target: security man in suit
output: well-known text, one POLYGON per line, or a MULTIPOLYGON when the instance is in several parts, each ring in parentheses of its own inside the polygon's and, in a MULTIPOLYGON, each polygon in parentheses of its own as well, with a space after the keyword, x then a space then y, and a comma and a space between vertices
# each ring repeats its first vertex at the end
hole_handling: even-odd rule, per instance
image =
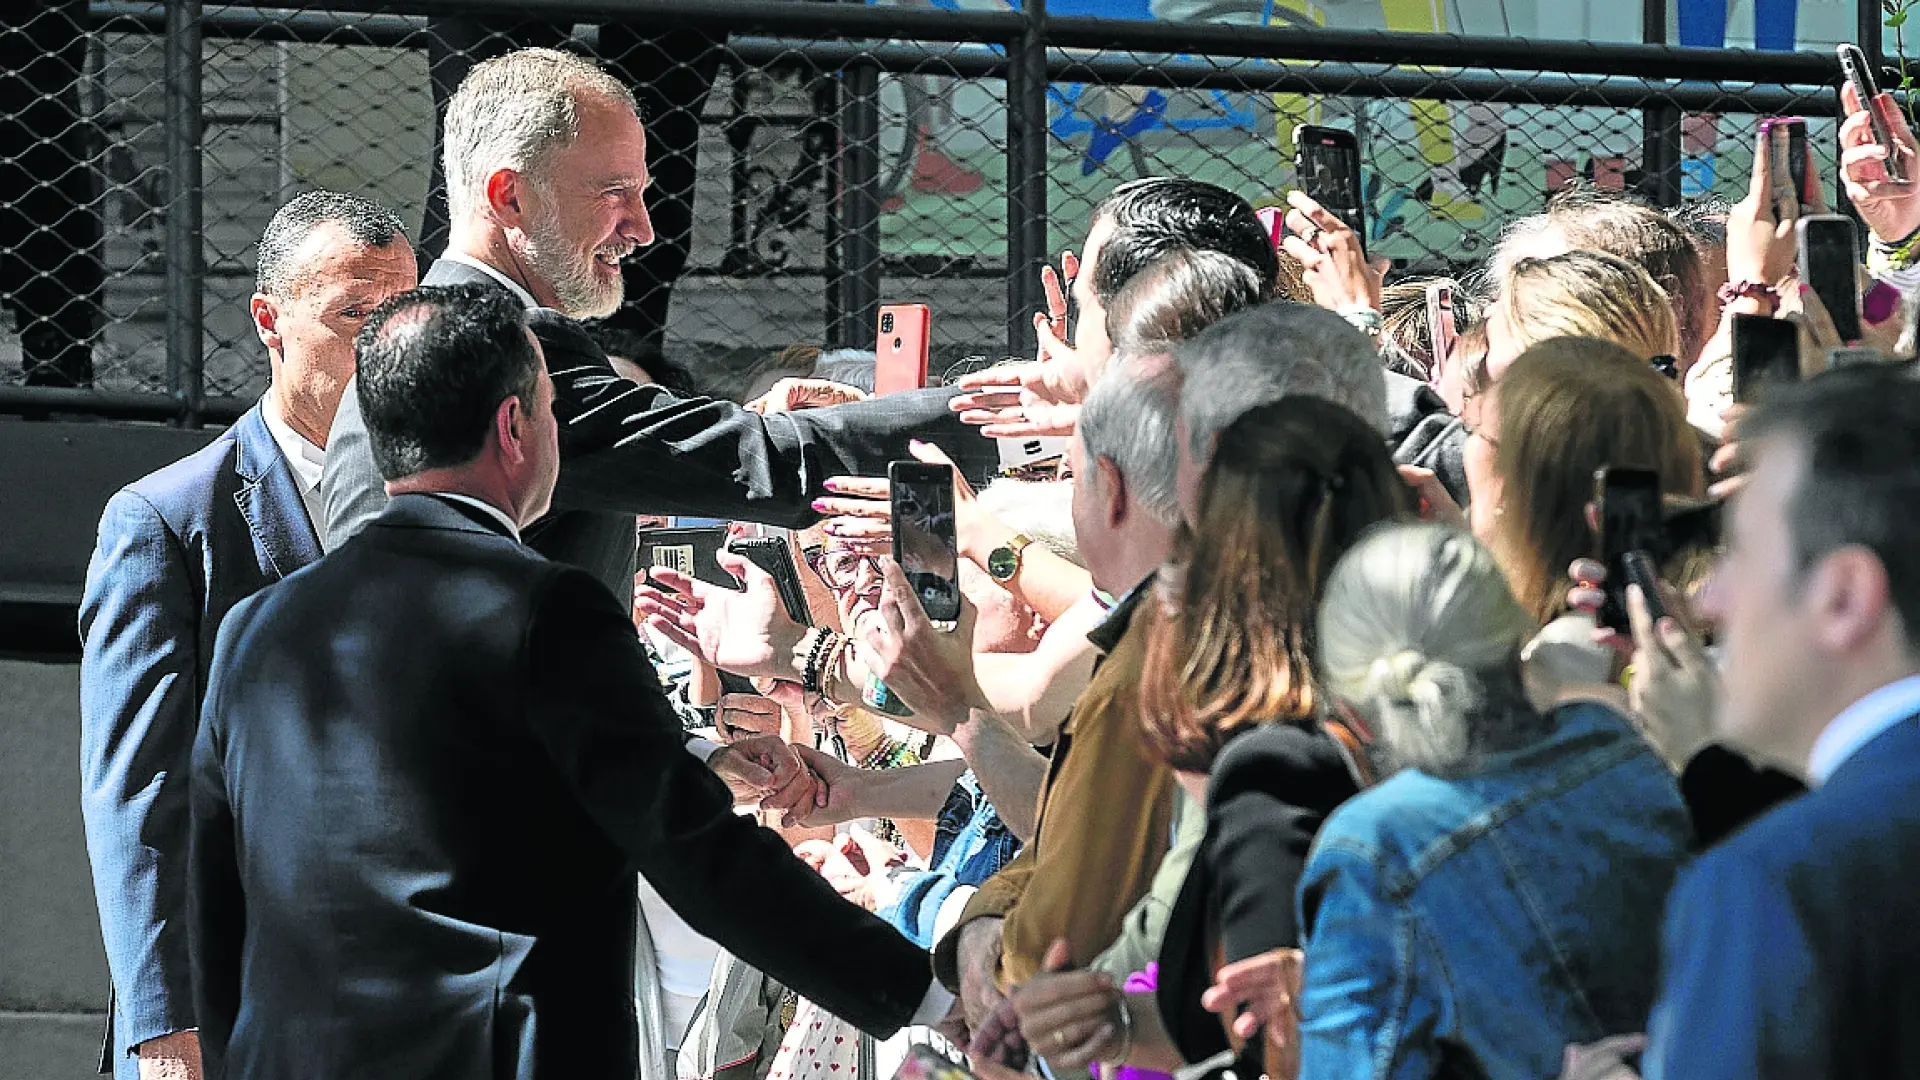
POLYGON ((1752 467, 1729 515, 1726 552, 1705 600, 1724 652, 1719 726, 1738 747, 1805 777, 1811 788, 1722 841, 1683 873, 1668 902, 1661 990, 1648 1030, 1646 1076, 1770 1080, 1920 1075, 1919 922, 1907 915, 1920 888, 1920 511, 1920 385, 1907 370, 1871 365, 1834 371, 1766 398, 1740 424, 1742 448, 1752 467))
MULTIPOLYGON (((553 515, 529 531, 528 542, 545 555, 592 570, 622 601, 631 601, 636 513, 743 519, 783 525, 807 525, 824 479, 837 475, 883 475, 889 461, 906 458, 912 438, 940 443, 966 474, 978 476, 998 466, 994 444, 963 425, 945 405, 952 391, 930 389, 829 408, 762 417, 726 401, 678 397, 658 386, 635 385, 618 377, 601 351, 571 319, 605 317, 622 302, 621 259, 654 239, 643 197, 647 188, 646 138, 630 93, 620 82, 585 60, 552 49, 526 49, 477 64, 447 107, 443 143, 453 231, 449 248, 423 278, 423 284, 483 283, 526 305, 555 385, 563 461, 553 515)), ((328 548, 338 546, 386 503, 362 419, 350 394, 338 420, 325 474, 328 548)))
POLYGON ((252 320, 271 363, 271 384, 260 402, 203 449, 123 488, 104 508, 81 607, 82 808, 114 994, 102 1072, 175 1076, 198 1068, 185 928, 187 813, 185 772, 219 624, 232 605, 320 557, 318 483, 324 447, 342 390, 353 371, 352 338, 377 304, 416 285, 413 252, 394 213, 356 196, 314 190, 296 197, 275 214, 260 241, 252 320))
POLYGON ((638 870, 691 925, 752 965, 876 1036, 948 1016, 953 998, 933 983, 926 955, 878 918, 843 900, 772 832, 737 814, 726 787, 681 748, 681 729, 620 603, 589 572, 544 558, 520 543, 520 530, 546 513, 561 465, 554 387, 522 306, 496 287, 471 284, 418 290, 383 305, 360 335, 357 395, 391 502, 363 531, 313 565, 239 605, 223 625, 192 764, 191 924, 198 1010, 209 1075, 272 1079, 473 1077, 631 1080, 637 1070, 632 964, 638 870))

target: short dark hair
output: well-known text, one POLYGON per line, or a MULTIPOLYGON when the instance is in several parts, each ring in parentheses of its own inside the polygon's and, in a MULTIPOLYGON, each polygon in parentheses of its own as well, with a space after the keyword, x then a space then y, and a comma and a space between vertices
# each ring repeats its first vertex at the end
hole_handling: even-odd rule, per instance
POLYGON ((369 247, 387 248, 397 236, 404 238, 405 231, 398 214, 375 202, 356 195, 326 190, 311 190, 295 196, 274 214, 257 244, 256 291, 269 296, 289 296, 304 283, 304 268, 295 263, 295 256, 316 227, 328 223, 339 224, 356 243, 369 247))
POLYGON ((1216 185, 1186 178, 1152 177, 1121 184, 1094 209, 1093 221, 1112 220, 1115 229, 1097 253, 1091 272, 1093 293, 1107 307, 1124 285, 1154 261, 1181 248, 1219 252, 1252 267, 1261 285, 1261 300, 1272 299, 1280 264, 1271 238, 1246 200, 1216 185))
POLYGON ((1835 370, 1801 383, 1770 387, 1740 426, 1740 439, 1747 447, 1774 435, 1794 440, 1804 449, 1806 465, 1787 510, 1791 541, 1803 570, 1840 547, 1858 546, 1873 552, 1885 568, 1892 603, 1900 616, 1910 647, 1920 646, 1920 480, 1920 384, 1904 366, 1863 365, 1835 370))
POLYGON ((526 311, 513 296, 489 283, 421 287, 392 298, 374 310, 355 339, 358 398, 378 468, 385 479, 394 480, 430 469, 461 465, 473 460, 483 447, 501 401, 516 397, 531 407, 542 362, 528 335, 526 311))

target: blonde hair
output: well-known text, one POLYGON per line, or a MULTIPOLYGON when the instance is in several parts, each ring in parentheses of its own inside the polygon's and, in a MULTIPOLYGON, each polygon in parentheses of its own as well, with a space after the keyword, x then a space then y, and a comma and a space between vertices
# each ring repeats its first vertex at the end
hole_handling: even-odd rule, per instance
POLYGON ((449 215, 457 224, 485 202, 485 179, 502 168, 536 174, 545 154, 571 143, 579 131, 579 105, 582 99, 602 98, 638 112, 634 97, 620 81, 590 61, 556 49, 530 47, 478 63, 461 82, 448 104, 444 121, 443 152, 449 215))
POLYGON ((1549 258, 1519 258, 1507 271, 1503 285, 1505 327, 1520 349, 1559 337, 1588 337, 1611 341, 1645 359, 1660 355, 1677 355, 1680 347, 1678 326, 1668 293, 1644 269, 1621 258, 1594 251, 1574 251, 1549 258))
POLYGON ((1532 623, 1514 597, 1493 554, 1467 531, 1435 523, 1382 526, 1360 541, 1335 568, 1325 588, 1319 618, 1320 675, 1330 690, 1349 701, 1373 723, 1384 750, 1395 765, 1447 776, 1469 771, 1476 751, 1509 747, 1523 731, 1513 720, 1532 716, 1530 710, 1518 709, 1518 654, 1532 623))

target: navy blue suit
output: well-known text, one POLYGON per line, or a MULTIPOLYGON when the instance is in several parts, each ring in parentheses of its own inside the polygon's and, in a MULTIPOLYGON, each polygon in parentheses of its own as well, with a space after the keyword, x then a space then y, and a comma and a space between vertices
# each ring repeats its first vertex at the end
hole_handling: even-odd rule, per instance
POLYGON ((1649 1080, 1686 1077, 1755 1080, 1920 1076, 1920 921, 1912 916, 1920 890, 1920 718, 1909 717, 1876 737, 1843 762, 1825 784, 1769 813, 1702 856, 1683 875, 1668 903, 1663 985, 1651 1022, 1645 1073, 1649 1080))
POLYGON ((133 1075, 128 1048, 161 1035, 195 1026, 185 918, 188 827, 187 768, 219 625, 229 609, 253 593, 319 558, 319 544, 290 468, 256 407, 203 449, 118 491, 105 507, 80 609, 82 803, 95 890, 116 998, 107 1049, 118 1074, 133 1075))

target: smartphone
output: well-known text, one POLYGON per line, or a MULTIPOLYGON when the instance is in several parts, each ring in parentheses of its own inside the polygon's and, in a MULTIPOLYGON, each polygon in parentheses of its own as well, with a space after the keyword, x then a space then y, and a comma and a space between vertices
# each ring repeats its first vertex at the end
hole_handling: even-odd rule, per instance
POLYGON ((1845 77, 1852 86, 1862 105, 1867 111, 1874 141, 1889 152, 1884 162, 1888 178, 1896 183, 1905 183, 1908 179, 1905 164, 1899 156, 1891 134, 1874 103, 1880 93, 1876 78, 1865 54, 1856 44, 1841 43, 1836 50, 1845 77))
POLYGON ((1811 287, 1826 308, 1843 343, 1854 343, 1861 338, 1860 302, 1857 273, 1858 257, 1855 226, 1848 216, 1828 214, 1802 217, 1796 226, 1798 234, 1798 269, 1801 282, 1811 287))
POLYGON ((784 608, 790 619, 804 626, 810 626, 814 624, 789 541, 779 536, 736 537, 729 545, 729 550, 746 558, 773 578, 784 608))
POLYGON ((1367 234, 1361 179, 1361 162, 1356 135, 1343 129, 1301 124, 1295 131, 1295 164, 1298 181, 1303 191, 1355 231, 1364 251, 1367 234))
POLYGON ((960 615, 952 467, 915 461, 895 461, 889 465, 893 554, 931 622, 956 623, 960 615))
POLYGON ((1796 117, 1775 117, 1763 120, 1760 125, 1761 139, 1771 158, 1771 171, 1773 178, 1773 205, 1776 220, 1800 216, 1803 207, 1812 203, 1809 192, 1807 129, 1805 119, 1796 117), (1772 133, 1782 129, 1785 135, 1778 139, 1772 133))
POLYGON ((1631 578, 1624 556, 1633 551, 1659 552, 1666 547, 1659 476, 1651 470, 1609 466, 1595 472, 1595 492, 1600 511, 1600 551, 1606 574, 1605 602, 1599 616, 1599 624, 1626 635, 1631 632, 1625 601, 1625 589, 1631 578))
POLYGON ((1453 353, 1457 339, 1456 325, 1454 315, 1454 288, 1450 284, 1435 282, 1426 286, 1425 294, 1427 323, 1431 348, 1431 361, 1429 369, 1429 382, 1437 384, 1453 353))
POLYGON ((1800 377, 1799 336, 1798 325, 1788 320, 1753 314, 1734 314, 1732 330, 1733 398, 1736 403, 1747 404, 1754 400, 1763 384, 1797 382, 1800 377))
POLYGON ((1657 567, 1651 555, 1643 550, 1636 550, 1625 553, 1622 564, 1627 574, 1627 584, 1639 586, 1650 617, 1656 624, 1668 614, 1659 587, 1659 576, 1657 567))
POLYGON ((923 304, 885 305, 879 309, 874 390, 876 396, 921 388, 927 385, 929 356, 930 308, 923 304))
MULTIPOLYGON (((904 1060, 895 1073, 894 1080, 976 1080, 975 1075, 962 1064, 946 1057, 925 1043, 916 1043, 909 1047, 904 1060)), ((1018 1070, 1025 1067, 1024 1054, 1018 1064, 1003 1061, 999 1063, 1018 1070)))
POLYGON ((643 570, 658 567, 668 568, 712 585, 737 590, 741 584, 717 564, 716 554, 725 546, 727 531, 724 526, 706 527, 645 529, 639 531, 638 566, 643 570))

